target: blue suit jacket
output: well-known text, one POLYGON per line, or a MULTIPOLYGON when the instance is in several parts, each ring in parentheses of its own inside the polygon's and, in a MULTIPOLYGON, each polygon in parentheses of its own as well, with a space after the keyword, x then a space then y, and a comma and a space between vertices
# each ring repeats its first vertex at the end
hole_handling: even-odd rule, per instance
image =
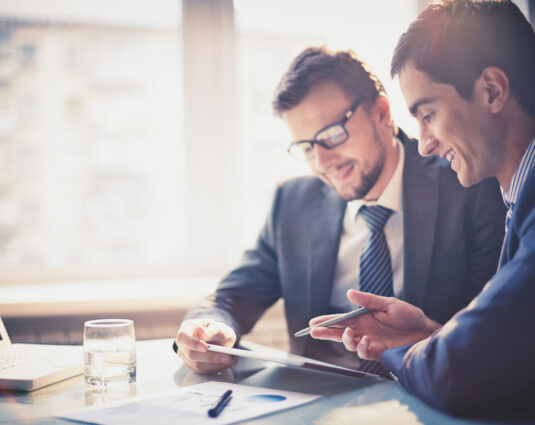
MULTIPOLYGON (((249 332, 260 316, 282 296, 284 300, 291 352, 314 357, 323 350, 325 342, 308 338, 294 338, 293 333, 307 326, 310 318, 327 313, 332 287, 346 204, 333 189, 313 176, 290 180, 278 187, 271 211, 254 248, 245 252, 241 262, 220 284, 216 292, 188 313, 187 318, 209 317, 229 323, 239 336, 249 332)), ((417 151, 417 143, 400 133, 405 149, 405 161, 403 175, 404 267, 403 298, 422 308, 427 315, 440 322, 444 322, 466 305, 481 289, 495 271, 503 238, 505 210, 495 178, 468 189, 461 187, 449 164, 439 158, 422 158, 417 151)))
POLYGON ((387 350, 381 356, 382 363, 396 374, 400 381, 407 389, 438 408, 456 414, 491 414, 527 412, 530 416, 535 414, 535 199, 535 168, 529 175, 515 205, 510 229, 505 239, 500 268, 478 296, 443 327, 429 338, 411 346, 387 350))

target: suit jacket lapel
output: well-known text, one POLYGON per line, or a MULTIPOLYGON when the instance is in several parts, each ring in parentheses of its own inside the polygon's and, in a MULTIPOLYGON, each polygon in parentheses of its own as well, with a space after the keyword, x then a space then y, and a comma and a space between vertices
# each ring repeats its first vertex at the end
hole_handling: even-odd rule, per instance
POLYGON ((333 189, 326 186, 324 190, 325 197, 316 201, 313 205, 310 217, 310 224, 309 254, 308 279, 308 309, 310 318, 327 313, 332 287, 344 215, 346 204, 333 189))
POLYGON ((438 208, 438 192, 439 186, 438 177, 439 169, 428 164, 429 160, 419 156, 416 143, 406 143, 407 136, 401 133, 400 138, 404 142, 405 150, 405 164, 403 172, 403 213, 404 231, 404 277, 402 298, 411 303, 421 307, 424 303, 429 272, 432 256, 438 208))

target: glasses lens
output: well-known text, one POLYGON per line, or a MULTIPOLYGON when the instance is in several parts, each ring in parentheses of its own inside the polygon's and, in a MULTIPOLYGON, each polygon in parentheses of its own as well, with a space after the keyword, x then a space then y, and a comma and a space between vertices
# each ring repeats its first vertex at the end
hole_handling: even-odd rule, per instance
POLYGON ((344 142, 349 137, 343 125, 337 124, 327 128, 317 135, 316 139, 322 142, 330 148, 337 146, 344 142))
POLYGON ((294 143, 291 145, 288 151, 292 157, 300 160, 304 160, 312 157, 314 152, 313 145, 311 142, 303 141, 302 142, 294 143))

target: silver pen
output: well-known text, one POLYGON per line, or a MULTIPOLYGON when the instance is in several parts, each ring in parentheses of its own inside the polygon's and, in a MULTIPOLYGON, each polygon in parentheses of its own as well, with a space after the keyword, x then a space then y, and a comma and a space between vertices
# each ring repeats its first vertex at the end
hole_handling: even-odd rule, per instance
POLYGON ((314 325, 299 331, 294 334, 295 337, 299 337, 304 336, 310 334, 312 328, 319 327, 324 327, 332 325, 337 324, 351 318, 354 318, 366 313, 371 312, 368 308, 361 307, 357 309, 347 313, 342 314, 336 317, 314 325))

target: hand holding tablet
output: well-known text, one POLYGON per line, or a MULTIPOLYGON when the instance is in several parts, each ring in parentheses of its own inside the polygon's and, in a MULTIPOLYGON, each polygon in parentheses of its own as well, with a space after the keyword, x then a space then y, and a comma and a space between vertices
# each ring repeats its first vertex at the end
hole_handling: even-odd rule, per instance
MULTIPOLYGON (((265 351, 259 351, 256 348, 261 346, 247 342, 241 342, 251 346, 253 350, 220 346, 220 345, 209 344, 208 351, 216 352, 241 357, 251 358, 264 361, 274 362, 288 366, 301 368, 324 372, 339 374, 352 377, 368 379, 383 379, 376 375, 364 372, 305 357, 272 349, 265 351)), ((176 352, 178 348, 175 341, 172 348, 176 352)))

